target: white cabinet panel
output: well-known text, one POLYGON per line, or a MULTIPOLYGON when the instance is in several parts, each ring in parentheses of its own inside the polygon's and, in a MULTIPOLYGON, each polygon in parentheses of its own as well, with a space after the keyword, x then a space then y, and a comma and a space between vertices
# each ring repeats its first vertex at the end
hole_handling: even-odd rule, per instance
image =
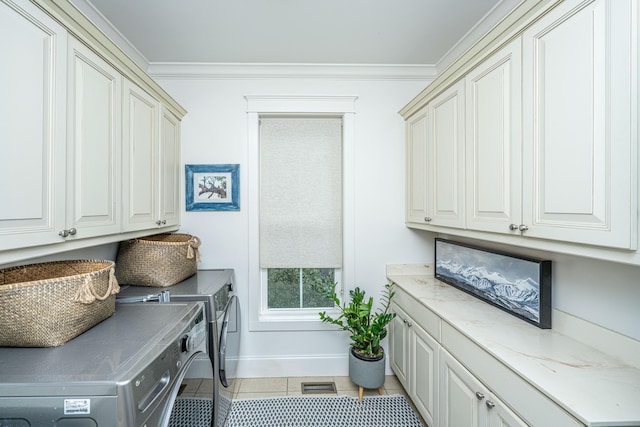
POLYGON ((474 376, 447 351, 440 348, 440 427, 527 427, 528 425, 493 394, 474 376))
POLYGON ((523 36, 523 112, 526 119, 523 123, 523 222, 527 227, 526 236, 629 249, 635 249, 637 244, 636 213, 637 194, 636 175, 636 133, 633 114, 637 109, 636 83, 638 78, 634 73, 637 52, 633 51, 633 2, 629 0, 600 0, 587 2, 571 0, 561 4, 526 30, 523 36))
POLYGON ((437 407, 438 395, 438 342, 430 335, 405 311, 396 304, 392 308, 396 315, 390 326, 390 347, 391 351, 390 366, 409 395, 412 401, 428 425, 437 425, 438 421, 437 407))
POLYGON ((124 214, 123 229, 126 231, 146 229, 155 227, 159 195, 157 191, 158 185, 157 178, 158 174, 157 165, 159 137, 158 124, 160 104, 156 100, 136 85, 125 79, 124 88, 123 117, 123 169, 125 176, 123 195, 123 208, 124 214))
POLYGON ((162 226, 178 225, 180 221, 180 126, 180 120, 164 107, 161 108, 160 129, 160 174, 159 178, 161 198, 158 218, 161 222, 162 226))
POLYGON ((520 166, 521 144, 521 39, 516 39, 484 61, 466 76, 466 106, 467 226, 472 229, 505 233, 514 231, 509 229, 510 224, 521 224, 521 170, 520 166))
POLYGON ((411 397, 414 404, 429 425, 436 425, 438 418, 437 412, 438 392, 438 355, 439 345, 436 340, 427 333, 418 325, 414 323, 411 327, 411 373, 412 371, 411 397))
POLYGON ((407 171, 406 194, 406 222, 424 223, 427 215, 427 153, 428 119, 426 107, 407 120, 406 125, 406 165, 407 171))
POLYGON ((123 170, 125 171, 124 198, 123 208, 125 217, 123 227, 125 231, 139 230, 179 225, 179 202, 180 126, 180 121, 154 98, 129 80, 125 81, 123 117, 124 150, 123 161, 123 170))
POLYGON ((427 106, 429 118, 427 162, 427 222, 432 225, 437 225, 453 227, 464 227, 464 175, 464 85, 462 81, 451 86, 431 101, 427 106))
POLYGON ((2 154, 0 163, 0 250, 63 242, 57 233, 64 228, 66 128, 66 52, 67 34, 65 29, 28 1, 0 1, 0 36, 4 41, 0 46, 0 55, 4 64, 0 68, 0 92, 3 100, 0 104, 2 154))
POLYGON ((67 239, 85 238, 121 232, 120 213, 121 181, 120 162, 122 139, 120 126, 121 120, 121 102, 122 80, 121 74, 87 47, 74 38, 69 38, 69 90, 68 94, 69 140, 67 178, 68 182, 67 229, 71 231, 67 239))

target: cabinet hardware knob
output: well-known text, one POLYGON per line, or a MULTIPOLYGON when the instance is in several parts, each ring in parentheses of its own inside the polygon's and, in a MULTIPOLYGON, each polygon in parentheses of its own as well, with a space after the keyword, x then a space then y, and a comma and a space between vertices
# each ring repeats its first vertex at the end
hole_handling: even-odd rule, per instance
POLYGON ((424 218, 425 222, 431 222, 432 220, 432 218, 428 216, 424 218))
POLYGON ((407 320, 406 319, 402 319, 403 323, 406 324, 407 324, 407 320))
POLYGON ((77 230, 74 228, 72 228, 68 230, 68 234, 72 236, 76 235, 77 234, 77 230))
POLYGON ((69 235, 69 231, 65 229, 66 230, 63 230, 59 232, 59 236, 65 238, 69 235))
POLYGON ((160 220, 158 220, 154 223, 156 223, 156 225, 160 226, 162 223, 160 220))
POLYGON ((162 224, 165 225, 167 221, 166 220, 162 220, 162 224))
POLYGON ((492 409, 496 406, 495 403, 489 400, 488 399, 485 403, 487 407, 487 408, 492 409))
POLYGON ((407 322, 407 326, 410 327, 412 327, 412 323, 411 322, 407 322))
POLYGON ((486 397, 485 396, 484 394, 480 392, 476 392, 476 396, 478 400, 482 400, 486 397))
POLYGON ((516 224, 513 224, 513 223, 509 225, 509 230, 514 231, 518 230, 519 228, 520 227, 516 224))
POLYGON ((523 232, 528 230, 529 228, 529 227, 523 224, 522 224, 518 227, 519 231, 523 232))

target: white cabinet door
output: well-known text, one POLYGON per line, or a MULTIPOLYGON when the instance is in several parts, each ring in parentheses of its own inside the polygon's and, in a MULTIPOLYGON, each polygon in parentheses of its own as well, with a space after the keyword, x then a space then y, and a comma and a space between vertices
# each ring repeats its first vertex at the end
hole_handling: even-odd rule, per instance
POLYGON ((121 156, 122 138, 120 125, 121 119, 122 78, 119 72, 78 40, 69 37, 68 101, 69 139, 67 162, 68 193, 67 198, 67 239, 76 239, 113 234, 121 231, 120 212, 121 186, 121 156))
POLYGON ((429 126, 427 161, 427 222, 433 225, 463 228, 465 224, 464 197, 464 103, 464 85, 462 81, 452 85, 428 104, 429 126))
POLYGON ((179 175, 180 157, 180 121, 154 98, 141 88, 126 79, 124 87, 123 126, 124 141, 123 168, 125 175, 123 212, 125 217, 123 227, 125 231, 152 229, 178 225, 180 217, 179 190, 180 179, 179 175))
POLYGON ((66 87, 67 45, 67 31, 28 0, 0 2, 0 56, 4 64, 0 67, 1 118, 0 133, 1 156, 0 162, 0 250, 64 242, 58 234, 65 226, 66 87))
POLYGON ((390 324, 389 336, 390 348, 390 366, 393 371, 400 382, 407 391, 410 391, 409 378, 409 353, 408 349, 409 345, 408 329, 406 323, 408 316, 397 305, 393 305, 393 311, 397 314, 390 324))
POLYGON ((491 392, 472 374, 449 353, 444 348, 440 348, 440 404, 439 408, 440 426, 447 427, 527 427, 528 425, 491 392))
POLYGON ((438 352, 439 344, 402 309, 394 303, 393 310, 396 314, 390 326, 390 366, 409 395, 418 410, 428 425, 437 425, 438 360, 438 352))
POLYGON ((428 119, 427 110, 425 106, 413 116, 408 119, 406 123, 406 175, 407 179, 406 186, 406 221, 410 223, 416 223, 423 224, 427 215, 427 153, 428 119))
POLYGON ((409 319, 410 339, 411 368, 410 372, 412 373, 410 395, 414 404, 421 414, 428 425, 438 425, 437 404, 438 406, 438 371, 439 345, 436 340, 432 337, 418 325, 413 320, 409 319))
POLYGON ((445 349, 440 349, 439 406, 439 418, 441 427, 479 427, 483 421, 481 410, 480 400, 476 393, 480 393, 482 398, 484 388, 480 382, 474 377, 454 358, 445 349))
POLYGON ((125 178, 123 188, 123 230, 128 231, 149 229, 157 227, 157 220, 160 195, 158 191, 158 172, 159 118, 160 105, 151 95, 128 80, 124 81, 123 122, 123 170, 125 178))
POLYGON ((470 72, 465 79, 466 85, 466 185, 467 228, 478 230, 505 233, 515 233, 510 224, 521 224, 521 41, 516 39, 484 61, 470 72))
POLYGON ((180 120, 176 117, 164 107, 161 107, 160 128, 160 149, 159 168, 160 200, 158 220, 161 221, 161 226, 168 226, 179 225, 180 219, 180 120))
POLYGON ((523 37, 523 224, 528 227, 525 236, 628 249, 635 249, 637 245, 636 213, 637 183, 636 173, 637 151, 637 39, 637 0, 566 0, 526 30, 523 37))

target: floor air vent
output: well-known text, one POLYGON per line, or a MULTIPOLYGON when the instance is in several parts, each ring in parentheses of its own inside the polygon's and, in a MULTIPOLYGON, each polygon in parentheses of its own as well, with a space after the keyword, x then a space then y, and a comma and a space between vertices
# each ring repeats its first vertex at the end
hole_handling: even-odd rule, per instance
POLYGON ((301 383, 301 388, 302 394, 334 394, 337 392, 336 387, 334 382, 309 382, 305 383, 301 383))

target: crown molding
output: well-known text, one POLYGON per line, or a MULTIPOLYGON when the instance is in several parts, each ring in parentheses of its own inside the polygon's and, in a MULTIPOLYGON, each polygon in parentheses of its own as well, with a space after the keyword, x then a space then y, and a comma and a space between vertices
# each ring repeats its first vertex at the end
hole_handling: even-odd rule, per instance
POLYGON ((368 80, 414 80, 426 82, 431 82, 437 75, 435 65, 404 65, 350 64, 317 64, 239 63, 176 63, 158 62, 149 64, 148 73, 155 78, 170 79, 235 79, 270 78, 330 78, 368 80))

